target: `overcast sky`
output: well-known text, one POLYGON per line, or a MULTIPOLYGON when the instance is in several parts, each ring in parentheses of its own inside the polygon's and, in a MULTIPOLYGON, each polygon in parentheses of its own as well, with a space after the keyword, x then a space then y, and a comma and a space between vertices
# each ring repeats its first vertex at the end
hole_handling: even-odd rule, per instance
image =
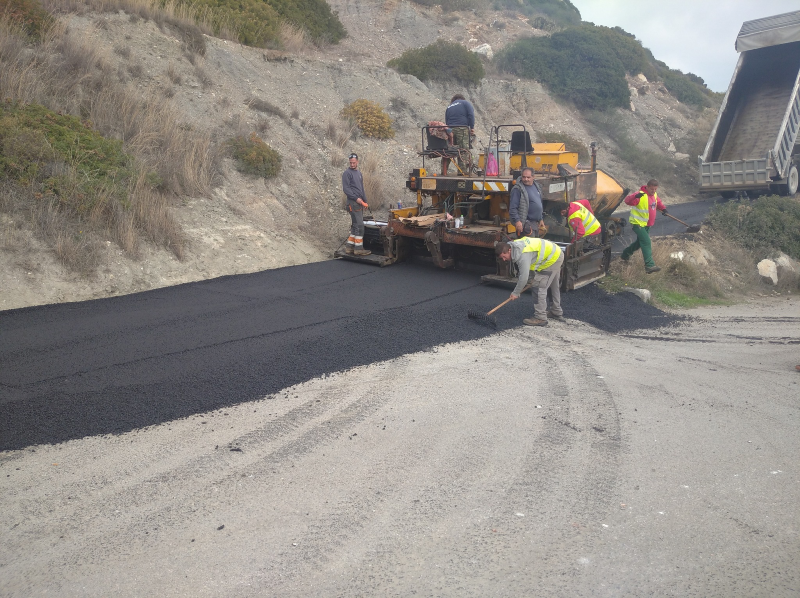
POLYGON ((721 93, 726 90, 738 59, 738 54, 734 48, 735 39, 744 21, 800 10, 800 0, 570 0, 580 11, 583 20, 610 27, 617 26, 634 35, 659 59, 672 68, 694 73, 704 79, 708 87, 721 93))

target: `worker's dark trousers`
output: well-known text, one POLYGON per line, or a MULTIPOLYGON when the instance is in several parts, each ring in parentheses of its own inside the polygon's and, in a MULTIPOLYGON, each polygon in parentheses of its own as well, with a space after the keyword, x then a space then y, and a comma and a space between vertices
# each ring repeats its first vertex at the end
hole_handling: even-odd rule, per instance
POLYGON ((649 226, 641 226, 633 224, 632 228, 638 239, 632 243, 622 252, 621 257, 624 260, 628 260, 640 248, 644 259, 645 268, 653 268, 655 265, 652 255, 652 249, 651 240, 649 236, 649 226))

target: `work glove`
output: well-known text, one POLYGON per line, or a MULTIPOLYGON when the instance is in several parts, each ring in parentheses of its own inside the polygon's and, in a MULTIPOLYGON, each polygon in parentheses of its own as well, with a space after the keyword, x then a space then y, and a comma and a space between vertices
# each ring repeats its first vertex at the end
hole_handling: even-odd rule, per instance
POLYGON ((668 214, 667 209, 665 209, 661 211, 662 215, 666 215, 665 216, 668 214))

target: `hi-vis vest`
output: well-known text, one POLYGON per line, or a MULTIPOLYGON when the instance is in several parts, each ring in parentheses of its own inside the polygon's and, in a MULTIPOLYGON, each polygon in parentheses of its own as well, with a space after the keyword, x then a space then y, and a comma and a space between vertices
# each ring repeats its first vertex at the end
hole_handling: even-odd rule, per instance
POLYGON ((569 217, 569 220, 580 219, 583 225, 585 233, 585 236, 589 236, 596 232, 600 228, 600 224, 593 214, 588 209, 582 205, 578 204, 581 207, 569 217))
MULTIPOLYGON (((648 225, 650 215, 648 201, 649 201, 649 197, 646 192, 640 192, 642 195, 637 205, 632 206, 629 218, 629 222, 633 225, 644 226, 648 225)), ((657 204, 657 193, 653 193, 653 200, 654 204, 657 204)))
POLYGON ((550 267, 558 260, 561 255, 561 250, 554 242, 538 238, 524 237, 520 240, 525 244, 522 249, 523 253, 534 252, 538 252, 538 258, 531 263, 530 271, 541 271, 550 267))

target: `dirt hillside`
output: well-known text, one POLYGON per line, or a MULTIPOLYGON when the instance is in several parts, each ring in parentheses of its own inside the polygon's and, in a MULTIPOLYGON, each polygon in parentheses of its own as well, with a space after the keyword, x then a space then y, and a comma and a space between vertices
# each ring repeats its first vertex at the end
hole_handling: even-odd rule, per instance
MULTIPOLYGON (((331 3, 350 33, 339 45, 319 49, 311 46, 292 53, 259 50, 209 36, 205 56, 188 56, 182 49, 178 32, 123 13, 68 15, 69 33, 102 48, 106 59, 130 74, 129 84, 135 93, 162 92, 185 116, 186 126, 208 130, 220 145, 234 134, 256 131, 284 158, 280 176, 267 180, 237 173, 229 159, 221 158, 221 175, 210 197, 175 197, 173 209, 190 241, 183 261, 164 250, 145 245, 138 260, 130 259, 110 240, 98 272, 89 279, 67 271, 35 236, 6 215, 0 215, 0 309, 111 296, 198 280, 328 259, 346 233, 350 221, 341 209, 340 179, 347 153, 355 151, 381 175, 379 196, 370 202, 379 208, 406 198, 405 175, 418 164, 419 127, 429 120, 442 119, 447 102, 454 93, 462 92, 476 105, 478 144, 486 144, 491 126, 500 123, 524 123, 535 131, 564 132, 586 143, 600 141, 600 164, 628 187, 638 186, 647 173, 636 172, 615 156, 615 143, 574 109, 552 99, 540 84, 492 72, 475 88, 425 83, 385 67, 385 62, 408 48, 426 45, 439 37, 473 47, 487 42, 496 50, 521 35, 545 35, 514 13, 444 13, 405 2, 335 0, 331 3), (360 97, 380 103, 393 119, 397 137, 389 141, 341 140, 339 110, 360 97)), ((710 108, 702 115, 681 105, 662 88, 631 77, 633 110, 617 114, 639 147, 658 152, 680 165, 690 158, 676 150, 687 145, 699 120, 708 120, 710 108)), ((670 203, 685 201, 690 197, 667 187, 659 191, 670 203)))

